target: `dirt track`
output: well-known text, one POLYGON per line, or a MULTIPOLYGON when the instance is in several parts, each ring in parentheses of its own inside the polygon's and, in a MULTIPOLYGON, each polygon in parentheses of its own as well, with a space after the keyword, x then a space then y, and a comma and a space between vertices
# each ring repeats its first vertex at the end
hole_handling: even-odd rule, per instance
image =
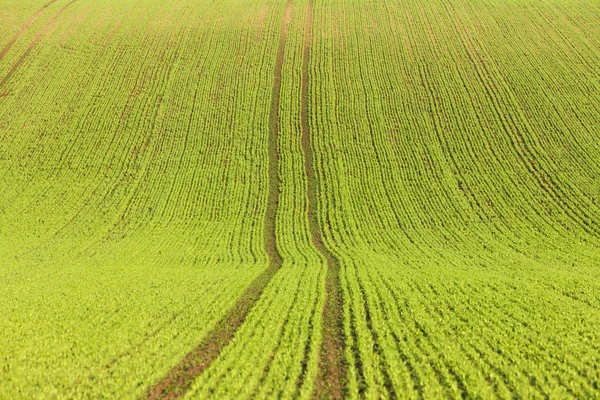
POLYGON ((40 8, 21 28, 6 45, 0 52, 0 62, 23 33, 38 17, 41 14, 51 5, 58 0, 52 0, 40 8))
MULTIPOLYGON (((11 68, 7 74, 0 82, 0 89, 5 85, 17 69, 22 65, 24 61, 34 48, 44 36, 48 30, 62 13, 77 0, 73 0, 61 8, 46 24, 38 34, 32 41, 29 45, 25 51, 17 61, 11 68)), ((36 13, 35 17, 51 4, 53 3, 51 2, 36 13)), ((9 45, 3 52, 8 50, 10 47, 9 45)), ((31 18, 29 23, 33 22, 31 18)), ((27 27, 25 26, 22 30, 23 30, 27 27)), ((19 35, 22 33, 21 31, 19 35)), ((13 45, 9 43, 11 46, 13 45)))
POLYGON ((287 31, 292 9, 292 0, 288 0, 284 13, 280 33, 280 38, 276 58, 269 121, 269 163, 268 167, 269 183, 269 190, 265 217, 265 251, 269 258, 269 267, 254 280, 224 318, 217 323, 213 329, 195 349, 191 352, 161 381, 147 391, 145 398, 150 399, 174 399, 182 397, 198 376, 212 364, 219 356, 221 352, 233 338, 271 279, 281 267, 282 261, 276 247, 276 230, 275 223, 280 191, 280 179, 278 171, 279 157, 278 141, 279 135, 279 106, 282 70, 287 31))
POLYGON ((319 204, 319 185, 314 165, 314 154, 310 143, 309 104, 309 67, 311 44, 312 10, 312 4, 309 4, 306 11, 302 74, 301 122, 302 132, 302 144, 305 157, 305 171, 308 182, 308 213, 309 229, 313 246, 325 257, 327 264, 327 273, 325 287, 326 293, 323 311, 323 338, 319 358, 319 374, 315 383, 315 390, 313 394, 314 398, 324 398, 341 399, 343 395, 344 380, 346 373, 346 367, 344 360, 343 303, 341 285, 339 276, 340 262, 331 251, 325 246, 318 216, 319 204))

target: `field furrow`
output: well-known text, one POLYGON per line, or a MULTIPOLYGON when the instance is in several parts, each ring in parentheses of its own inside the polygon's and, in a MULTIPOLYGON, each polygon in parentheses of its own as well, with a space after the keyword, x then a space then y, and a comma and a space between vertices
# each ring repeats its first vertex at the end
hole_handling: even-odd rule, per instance
POLYGON ((326 0, 181 0, 168 2, 153 0, 0 0, 0 399, 60 398, 317 399, 594 398, 600 397, 600 10, 597 0, 326 0))
POLYGON ((26 29, 36 20, 38 16, 54 3, 58 0, 52 0, 45 4, 37 11, 33 14, 29 20, 27 20, 19 30, 2 49, 0 52, 0 62, 19 38, 26 29))

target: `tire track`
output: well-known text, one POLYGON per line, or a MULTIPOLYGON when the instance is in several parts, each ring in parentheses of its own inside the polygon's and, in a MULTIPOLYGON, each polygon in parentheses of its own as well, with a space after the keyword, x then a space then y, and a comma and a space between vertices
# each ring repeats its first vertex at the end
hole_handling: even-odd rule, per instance
POLYGON ((41 14, 51 5, 58 0, 52 0, 47 3, 38 10, 21 28, 6 45, 0 52, 0 61, 3 59, 10 49, 23 33, 39 16, 41 14))
POLYGON ((316 178, 314 163, 314 155, 310 146, 309 105, 309 70, 312 17, 312 1, 307 7, 305 26, 304 44, 302 69, 301 108, 302 149, 305 155, 305 171, 308 183, 308 221, 312 244, 323 256, 327 263, 327 272, 325 286, 326 293, 323 311, 323 340, 320 351, 318 368, 319 372, 316 380, 313 394, 314 398, 324 398, 341 399, 344 395, 344 390, 347 367, 345 360, 345 341, 343 325, 343 306, 342 291, 340 279, 340 263, 336 256, 324 245, 323 236, 318 219, 318 185, 316 178))
POLYGON ((281 181, 278 170, 279 158, 278 140, 279 136, 279 113, 280 93, 285 45, 287 38, 287 27, 290 21, 292 6, 292 0, 287 0, 281 26, 279 43, 276 57, 272 95, 269 117, 269 136, 268 143, 269 163, 268 167, 269 183, 269 189, 265 214, 265 251, 269 258, 269 267, 252 282, 225 317, 218 322, 197 347, 193 350, 177 365, 170 372, 164 379, 154 386, 148 389, 143 399, 176 399, 182 397, 191 386, 197 377, 203 373, 219 356, 222 350, 228 345, 271 279, 280 268, 282 264, 282 259, 276 248, 276 215, 279 198, 281 181))
MULTIPOLYGON (((25 51, 8 72, 6 76, 0 81, 0 89, 5 85, 17 69, 22 65, 24 61, 34 48, 39 42, 60 15, 70 6, 78 0, 73 0, 64 6, 50 19, 38 34, 29 45, 25 51)), ((52 3, 48 3, 47 6, 51 4, 52 3)))

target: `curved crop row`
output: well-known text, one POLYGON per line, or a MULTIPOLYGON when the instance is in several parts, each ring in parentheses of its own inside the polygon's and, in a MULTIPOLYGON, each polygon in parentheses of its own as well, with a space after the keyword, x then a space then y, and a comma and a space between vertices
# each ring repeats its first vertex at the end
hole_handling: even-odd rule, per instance
MULTIPOLYGON (((590 345, 597 335, 592 327, 598 319, 598 276, 591 267, 598 262, 595 164, 596 152, 592 131, 597 124, 591 107, 580 111, 569 107, 594 94, 596 48, 575 34, 565 44, 582 61, 574 71, 561 70, 560 79, 545 79, 553 74, 525 43, 539 43, 537 32, 560 33, 570 27, 520 13, 523 22, 540 25, 517 30, 510 18, 522 4, 530 12, 552 12, 552 4, 486 2, 479 4, 438 1, 426 4, 411 1, 376 3, 357 1, 315 6, 313 55, 313 129, 318 130, 319 168, 326 187, 321 189, 327 244, 342 260, 349 373, 348 397, 433 397, 588 396, 595 392, 598 349, 590 345), (555 90, 563 95, 559 101, 540 101, 555 90), (519 35, 520 48, 507 41, 507 35, 519 35), (565 124, 570 117, 582 124, 565 124), (550 132, 550 122, 561 128, 550 132), (569 89, 555 88, 556 81, 569 89), (572 326, 577 326, 577 334, 569 333, 572 326), (589 357, 571 357, 585 352, 589 357)), ((546 48, 557 66, 572 63, 561 47, 546 48)))
MULTIPOLYGON (((6 85, 11 95, 0 99, 3 192, 0 197, 0 257, 2 261, 2 368, 0 391, 5 397, 94 396, 104 393, 135 398, 168 373, 232 307, 249 283, 267 267, 262 237, 266 191, 265 159, 262 147, 268 113, 270 76, 257 67, 271 59, 265 55, 270 37, 249 36, 247 17, 260 14, 262 5, 248 3, 243 9, 231 3, 193 5, 190 1, 172 4, 107 2, 99 3, 76 2, 63 13, 6 85), (229 29, 218 29, 225 22, 229 29)), ((16 43, 10 52, 20 51, 16 43)))
POLYGON ((49 397, 330 398, 590 398, 598 396, 600 356, 600 196, 598 134, 600 130, 600 7, 591 0, 491 0, 293 1, 157 2, 47 0, 29 5, 1 2, 0 16, 0 167, 0 397, 23 398, 49 397))

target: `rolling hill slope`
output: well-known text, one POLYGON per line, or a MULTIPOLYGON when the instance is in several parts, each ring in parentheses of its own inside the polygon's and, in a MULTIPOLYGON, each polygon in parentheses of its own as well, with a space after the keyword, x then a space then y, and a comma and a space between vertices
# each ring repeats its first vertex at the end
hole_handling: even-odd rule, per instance
POLYGON ((600 395, 600 28, 600 4, 591 0, 401 0, 374 2, 363 0, 207 1, 51 0, 26 2, 0 0, 0 377, 0 398, 493 398, 593 398, 600 395))

